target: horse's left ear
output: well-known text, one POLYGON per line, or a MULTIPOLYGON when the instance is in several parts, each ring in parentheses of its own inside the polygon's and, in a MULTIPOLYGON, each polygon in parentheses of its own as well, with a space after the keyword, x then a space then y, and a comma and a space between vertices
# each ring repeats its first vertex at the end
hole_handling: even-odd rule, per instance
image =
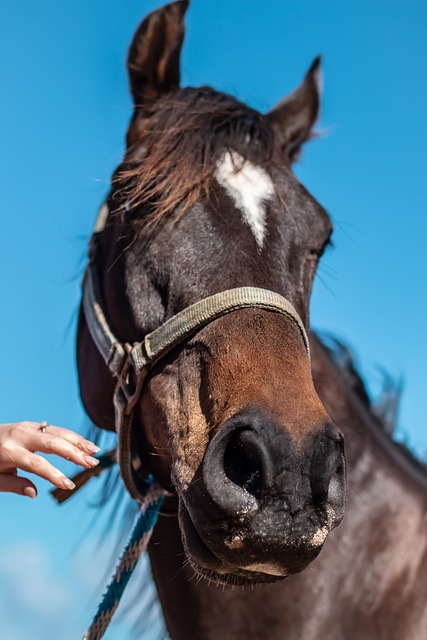
POLYGON ((144 106, 153 102, 163 95, 179 88, 180 70, 180 53, 184 35, 184 16, 189 4, 189 0, 179 0, 152 12, 140 25, 135 34, 129 50, 127 63, 132 94, 136 106, 144 106))
POLYGON ((318 117, 320 104, 321 84, 321 57, 317 56, 307 73, 301 85, 292 93, 281 101, 267 116, 273 126, 277 143, 288 157, 291 162, 297 158, 300 146, 312 136, 312 128, 318 117))

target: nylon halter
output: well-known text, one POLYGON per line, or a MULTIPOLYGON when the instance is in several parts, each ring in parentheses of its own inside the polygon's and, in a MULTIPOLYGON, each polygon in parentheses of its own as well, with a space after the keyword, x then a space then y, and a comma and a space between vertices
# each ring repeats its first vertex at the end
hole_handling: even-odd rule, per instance
MULTIPOLYGON (((117 380, 114 393, 115 427, 118 437, 118 446, 117 457, 123 481, 131 497, 143 502, 146 491, 146 485, 136 469, 139 463, 132 452, 131 445, 131 435, 133 411, 142 393, 146 377, 152 366, 160 360, 174 348, 207 324, 229 313, 246 308, 256 308, 281 314, 290 319, 299 330, 309 357, 309 341, 303 322, 294 307, 287 299, 272 291, 254 287, 242 287, 227 290, 205 298, 193 304, 169 319, 139 342, 133 344, 127 343, 122 344, 116 337, 107 320, 101 290, 98 268, 95 262, 96 251, 91 250, 91 260, 86 270, 83 285, 83 308, 90 335, 111 372, 117 380)), ((92 250, 96 245, 98 236, 104 229, 108 221, 109 211, 105 202, 99 211, 91 242, 92 250)))

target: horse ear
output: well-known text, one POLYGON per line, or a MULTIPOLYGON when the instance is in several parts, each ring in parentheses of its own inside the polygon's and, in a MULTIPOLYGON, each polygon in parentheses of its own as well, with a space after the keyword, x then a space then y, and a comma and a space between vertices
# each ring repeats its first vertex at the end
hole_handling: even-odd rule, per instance
POLYGON ((148 15, 139 27, 135 34, 129 50, 127 63, 131 89, 136 107, 152 103, 162 95, 179 88, 180 69, 179 60, 184 34, 184 16, 189 4, 189 0, 179 0, 157 10, 148 15))
POLYGON ((271 111, 267 115, 274 128, 276 140, 291 162, 295 160, 302 144, 312 136, 312 128, 317 119, 319 113, 321 89, 321 58, 319 55, 314 61, 306 74, 302 83, 295 91, 285 98, 271 111))

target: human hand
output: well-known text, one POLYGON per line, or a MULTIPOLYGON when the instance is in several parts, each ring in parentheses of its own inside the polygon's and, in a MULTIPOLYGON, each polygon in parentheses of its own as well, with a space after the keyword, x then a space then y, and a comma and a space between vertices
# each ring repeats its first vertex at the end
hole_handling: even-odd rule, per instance
POLYGON ((35 474, 51 482, 60 489, 74 489, 74 483, 43 457, 36 454, 35 451, 51 454, 55 454, 84 467, 89 468, 95 467, 99 461, 91 456, 100 450, 97 446, 72 431, 45 423, 27 422, 22 422, 14 424, 0 424, 0 492, 12 492, 33 498, 37 498, 37 489, 33 482, 26 477, 18 476, 19 470, 35 474))

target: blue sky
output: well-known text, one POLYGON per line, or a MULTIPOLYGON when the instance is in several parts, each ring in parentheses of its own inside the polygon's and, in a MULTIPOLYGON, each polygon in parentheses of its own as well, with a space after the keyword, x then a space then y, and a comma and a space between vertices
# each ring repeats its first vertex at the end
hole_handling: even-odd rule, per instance
MULTIPOLYGON (((193 0, 187 19, 187 35, 182 62, 183 85, 209 84, 235 95, 261 111, 267 110, 299 83, 315 55, 323 53, 325 86, 320 129, 325 135, 307 146, 295 173, 326 208, 335 222, 334 249, 324 256, 312 299, 312 326, 343 338, 354 347, 362 370, 373 393, 381 387, 380 367, 404 383, 398 433, 420 454, 427 452, 424 409, 426 348, 425 329, 427 303, 425 272, 427 138, 425 63, 427 56, 427 4, 419 0, 193 0)), ((141 17, 161 3, 150 0, 76 0, 63 2, 25 0, 0 5, 1 102, 0 137, 3 146, 0 158, 1 235, 0 270, 2 356, 0 421, 41 420, 79 430, 86 424, 78 398, 74 354, 75 321, 87 241, 98 206, 108 188, 110 176, 122 154, 124 136, 131 109, 124 61, 129 40, 141 17)), ((92 516, 86 495, 59 509, 47 496, 48 484, 40 480, 37 502, 3 495, 0 535, 0 615, 3 633, 11 640, 30 638, 77 638, 91 618, 114 534, 104 534, 105 546, 99 549, 100 524, 83 533, 92 516), (72 550, 83 535, 80 553, 72 550)), ((107 640, 123 639, 127 624, 119 623, 108 632, 107 640)))

